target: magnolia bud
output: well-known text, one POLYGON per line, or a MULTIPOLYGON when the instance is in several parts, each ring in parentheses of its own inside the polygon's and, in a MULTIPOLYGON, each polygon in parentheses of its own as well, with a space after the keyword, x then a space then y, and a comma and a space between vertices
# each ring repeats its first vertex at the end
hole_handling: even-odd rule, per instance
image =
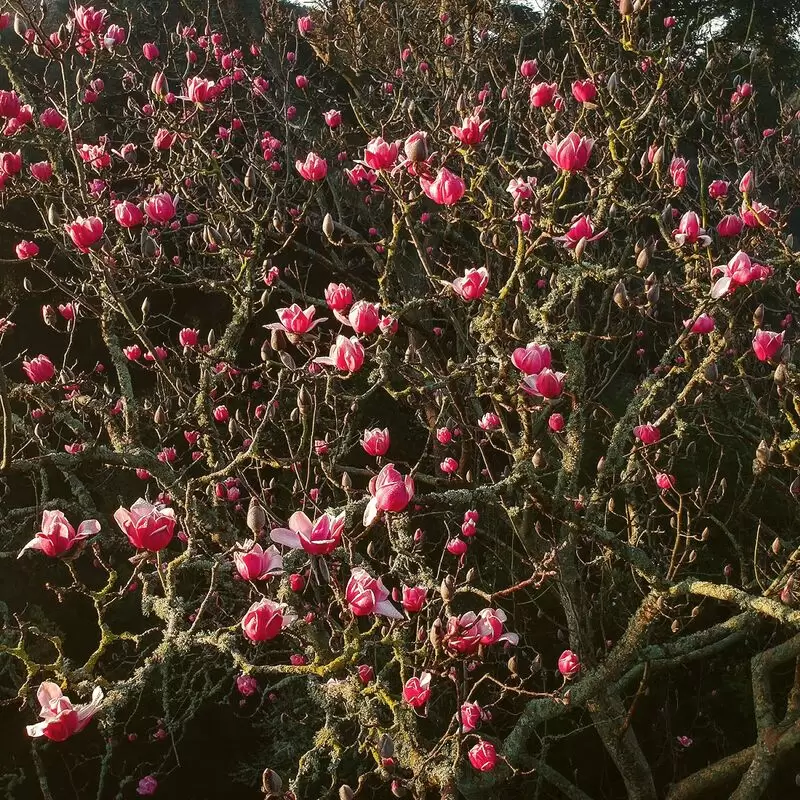
POLYGON ((266 514, 258 499, 254 496, 250 501, 247 514, 247 526, 255 536, 262 531, 266 525, 266 514))
POLYGON ((354 793, 351 787, 347 785, 344 785, 339 788, 339 800, 353 800, 354 796, 354 793))
POLYGON ((776 537, 773 542, 771 546, 771 551, 772 549, 773 554, 777 555, 781 552, 782 548, 782 543, 780 538, 776 537))
POLYGON ((620 280, 614 289, 613 295, 613 299, 616 305, 621 309, 626 309, 629 305, 629 300, 625 286, 621 280, 620 280))
POLYGON ((446 575, 440 585, 440 593, 445 603, 449 603, 453 596, 454 580, 453 575, 446 575))
POLYGON ((167 421, 167 415, 162 406, 160 404, 154 413, 153 419, 156 425, 164 425, 167 421))
POLYGON ((246 171, 244 181, 244 185, 246 189, 251 190, 255 188, 256 184, 256 172, 253 166, 254 165, 250 165, 246 171))
POLYGON ((331 241, 334 233, 334 222, 330 213, 326 213, 323 219, 322 225, 322 229, 325 236, 331 241))
POLYGON ((533 465, 537 470, 546 464, 546 459, 543 452, 541 448, 538 448, 533 455, 532 460, 533 465))
POLYGON ((262 790, 268 798, 278 797, 282 790, 282 781, 279 775, 273 770, 267 767, 262 774, 262 790))
POLYGON ((48 208, 47 215, 48 221, 51 225, 56 226, 60 226, 61 222, 61 218, 55 206, 52 203, 48 208))
POLYGON ((344 490, 348 493, 352 488, 352 480, 348 472, 344 472, 341 479, 341 485, 344 490))

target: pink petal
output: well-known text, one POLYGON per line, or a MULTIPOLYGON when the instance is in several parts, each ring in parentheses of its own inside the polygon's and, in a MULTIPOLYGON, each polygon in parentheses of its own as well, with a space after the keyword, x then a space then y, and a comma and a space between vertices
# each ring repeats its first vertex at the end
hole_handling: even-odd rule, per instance
POLYGON ((283 528, 275 528, 270 533, 270 537, 273 542, 286 546, 293 549, 301 549, 302 547, 301 541, 299 535, 294 531, 283 528))

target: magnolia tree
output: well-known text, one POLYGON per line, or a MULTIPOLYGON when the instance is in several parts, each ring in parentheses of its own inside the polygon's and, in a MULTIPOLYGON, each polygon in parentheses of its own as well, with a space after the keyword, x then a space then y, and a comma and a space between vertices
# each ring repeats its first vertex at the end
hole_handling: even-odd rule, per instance
POLYGON ((3 613, 0 655, 8 796, 66 797, 203 796, 213 780, 220 796, 291 798, 540 796, 545 797, 759 797, 787 781, 785 756, 800 742, 799 544, 800 382, 794 356, 797 265, 785 213, 798 189, 798 126, 783 88, 765 84, 759 54, 698 43, 695 20, 673 19, 645 0, 593 3, 565 0, 535 25, 485 0, 466 3, 338 4, 303 17, 267 3, 263 41, 232 41, 221 22, 168 6, 162 31, 113 6, 73 7, 56 20, 15 1, 3 15, 0 170, 5 256, 0 326, 0 459, 3 613))

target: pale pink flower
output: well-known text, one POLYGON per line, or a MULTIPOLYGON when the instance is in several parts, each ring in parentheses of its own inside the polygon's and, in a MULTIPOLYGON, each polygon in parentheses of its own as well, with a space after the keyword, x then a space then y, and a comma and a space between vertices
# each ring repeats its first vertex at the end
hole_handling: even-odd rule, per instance
POLYGON ((40 531, 23 547, 18 556, 19 557, 27 550, 38 550, 50 557, 58 557, 72 549, 77 543, 97 534, 101 528, 100 523, 94 519, 85 520, 81 523, 76 531, 61 511, 55 510, 44 510, 40 531))
POLYGON ((93 689, 91 703, 73 706, 68 697, 64 696, 59 686, 52 682, 46 681, 41 683, 37 692, 37 699, 41 707, 40 716, 42 721, 33 725, 26 726, 27 733, 31 738, 45 737, 53 741, 60 742, 83 730, 100 708, 104 697, 102 689, 98 686, 93 689))

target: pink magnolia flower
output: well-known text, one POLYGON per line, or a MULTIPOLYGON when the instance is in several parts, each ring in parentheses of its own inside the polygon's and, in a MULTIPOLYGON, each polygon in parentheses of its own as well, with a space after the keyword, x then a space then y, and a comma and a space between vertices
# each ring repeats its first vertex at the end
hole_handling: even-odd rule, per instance
POLYGON ((131 228, 142 225, 144 221, 144 215, 141 209, 136 205, 127 200, 117 204, 114 208, 115 219, 122 227, 131 228))
POLYGON ((390 463, 383 467, 379 474, 371 479, 369 486, 371 498, 365 510, 363 520, 364 526, 369 526, 378 516, 380 512, 400 512, 406 508, 415 494, 414 479, 410 476, 404 476, 395 469, 394 464, 390 463))
POLYGON ((149 774, 142 777, 137 784, 136 793, 141 796, 150 796, 154 795, 158 787, 158 782, 155 776, 149 774))
POLYGON ((296 614, 288 611, 286 604, 279 604, 265 598, 253 603, 243 617, 241 624, 244 635, 252 642, 258 643, 270 640, 278 636, 282 630, 292 624, 297 618, 296 614))
POLYGON ((730 214, 723 217, 717 225, 716 229, 718 234, 724 238, 729 238, 737 236, 743 231, 744 224, 740 217, 735 214, 730 214))
POLYGON ((169 150, 177 139, 177 133, 168 130, 160 127, 157 131, 154 137, 153 147, 157 150, 169 150))
POLYGON ((15 251, 18 259, 23 260, 34 258, 39 254, 40 250, 39 246, 34 242, 26 240, 21 240, 15 247, 15 251))
POLYGON ((196 329, 183 328, 179 333, 178 339, 181 346, 187 348, 197 347, 199 339, 199 331, 196 329))
POLYGON ((444 640, 445 644, 451 651, 464 655, 470 655, 476 652, 481 644, 485 646, 501 642, 516 645, 520 639, 516 633, 504 632, 504 624, 507 618, 505 612, 501 609, 485 608, 477 614, 470 611, 458 617, 450 617, 447 623, 444 640))
POLYGON ((689 319, 684 321, 684 327, 691 327, 691 332, 697 334, 707 334, 711 332, 715 329, 715 319, 707 314, 703 313, 694 320, 689 319))
POLYGON ((336 549, 340 543, 345 521, 345 516, 344 512, 333 518, 328 512, 313 522, 308 518, 304 512, 299 511, 294 513, 289 519, 287 528, 273 528, 270 534, 272 541, 293 549, 302 549, 306 552, 313 555, 326 555, 336 549))
POLYGON ((669 170, 674 184, 677 188, 684 188, 686 185, 688 177, 688 163, 685 158, 675 157, 671 161, 669 170))
POLYGON ((667 473, 660 472, 655 475, 656 485, 663 491, 674 489, 676 481, 674 475, 667 473))
POLYGON ((664 27, 668 29, 674 27, 676 24, 676 18, 673 16, 666 16, 663 21, 664 27))
POLYGON ((29 171, 34 179, 42 183, 49 182, 53 175, 53 167, 51 163, 47 161, 42 161, 29 165, 29 171))
POLYGON ((340 111, 331 109, 323 114, 326 125, 330 128, 334 129, 340 126, 342 122, 342 115, 340 111))
POLYGON ((39 715, 42 721, 33 725, 26 726, 27 733, 31 738, 45 737, 53 741, 60 742, 83 730, 100 708, 104 697, 101 687, 94 687, 90 703, 73 706, 69 698, 65 696, 59 686, 52 682, 46 681, 41 683, 37 691, 37 699, 41 707, 39 715))
POLYGON ((100 240, 104 232, 104 225, 102 219, 92 216, 87 218, 79 217, 72 222, 65 225, 66 230, 75 246, 83 253, 88 253, 90 248, 100 240))
POLYGON ((550 415, 548 419, 548 425, 551 431, 557 433, 564 429, 565 425, 565 421, 563 416, 559 413, 555 413, 550 415))
POLYGON ((450 127, 451 134, 462 144, 466 146, 473 146, 479 144, 484 140, 486 132, 491 124, 490 120, 481 121, 480 116, 476 114, 463 119, 461 128, 454 125, 450 127))
POLYGON ((159 57, 159 51, 157 46, 153 42, 143 43, 142 51, 144 58, 149 61, 153 61, 159 57))
POLYGON ((562 392, 566 374, 554 371, 548 368, 544 368, 537 375, 527 375, 522 379, 521 388, 527 393, 536 396, 540 396, 549 399, 554 399, 560 396, 562 392))
POLYGON ((483 772, 487 772, 491 771, 495 768, 497 761, 497 756, 496 749, 492 743, 482 739, 468 751, 468 757, 471 765, 477 770, 483 772))
POLYGON ((533 78, 538 72, 538 63, 536 59, 531 60, 524 60, 520 66, 520 74, 526 78, 533 78))
POLYGON ((317 363, 332 366, 343 372, 356 372, 363 366, 365 355, 364 347, 355 335, 349 338, 339 335, 330 350, 329 356, 318 357, 313 360, 317 363))
POLYGON ((481 429, 485 431, 489 431, 496 430, 501 427, 501 421, 498 415, 493 412, 488 412, 479 419, 478 424, 481 429))
POLYGON ((66 128, 66 120, 57 109, 51 107, 44 110, 40 116, 39 120, 43 127, 58 130, 63 132, 66 128))
POLYGON ((712 278, 721 272, 723 276, 718 278, 711 290, 711 297, 717 299, 734 290, 739 286, 747 285, 756 280, 765 280, 772 275, 772 271, 770 267, 752 262, 749 256, 740 250, 733 256, 725 266, 715 266, 711 271, 712 278))
POLYGON ((463 300, 468 302, 480 299, 484 294, 488 285, 489 277, 488 270, 484 267, 476 269, 472 268, 465 270, 463 277, 459 277, 453 280, 451 285, 453 289, 463 300))
POLYGON ((247 697, 251 696, 257 692, 259 688, 258 680, 253 676, 242 673, 236 679, 236 688, 243 697, 247 697))
POLYGON ((244 580, 255 581, 268 579, 283 572, 283 559, 276 547, 273 545, 264 550, 258 542, 251 542, 243 545, 236 544, 239 549, 233 555, 235 565, 238 573, 244 580))
POLYGON ((379 429, 365 429, 361 442, 362 448, 368 455, 381 457, 387 454, 390 444, 389 428, 379 429))
POLYGON ((409 613, 416 613, 420 612, 426 601, 427 597, 427 590, 424 586, 408 587, 403 585, 402 592, 402 604, 404 609, 409 613))
POLYGON ((749 169, 741 179, 738 187, 740 192, 743 194, 748 194, 751 190, 754 178, 753 171, 749 169))
POLYGON ((426 177, 420 177, 420 183, 422 190, 427 197, 440 205, 450 206, 456 204, 464 195, 466 188, 464 181, 445 167, 442 167, 433 181, 426 177))
POLYGON ((146 214, 153 223, 162 225, 167 223, 172 220, 176 213, 177 196, 173 199, 168 193, 163 192, 153 196, 145 201, 144 206, 146 214))
POLYGON ((16 153, 8 152, 0 152, 0 175, 6 178, 10 178, 19 173, 22 167, 22 160, 21 151, 18 150, 16 153))
POLYGON ((331 282, 325 290, 324 294, 326 302, 329 308, 335 312, 347 310, 353 301, 353 293, 350 287, 343 283, 336 284, 331 282))
POLYGON ((156 552, 166 547, 172 540, 176 523, 175 513, 173 509, 150 504, 140 497, 128 510, 121 506, 114 514, 114 518, 133 546, 139 549, 156 552))
POLYGON ((723 199, 727 196, 730 186, 730 182, 718 179, 710 182, 708 189, 709 196, 713 199, 723 199))
POLYGON ((635 437, 641 441, 645 445, 651 445, 656 443, 660 440, 661 436, 660 430, 653 424, 647 423, 647 424, 636 426, 633 431, 635 437))
POLYGON ((55 374, 55 368, 51 360, 45 355, 41 354, 32 359, 23 361, 23 370, 31 382, 36 383, 44 383, 52 379, 55 374))
POLYGON ((459 464, 458 460, 452 457, 446 457, 440 464, 440 468, 443 473, 450 475, 456 473, 458 469, 459 464))
POLYGON ((379 304, 362 300, 355 303, 350 310, 347 318, 340 318, 340 321, 344 322, 353 328, 356 333, 360 335, 369 335, 375 331, 379 325, 380 319, 379 304))
POLYGON ((297 22, 298 32, 303 36, 305 36, 312 32, 314 28, 314 22, 311 16, 308 15, 298 18, 297 22))
POLYGON ((325 318, 314 320, 315 310, 313 304, 304 310, 296 303, 289 307, 278 309, 277 313, 280 319, 280 323, 271 323, 263 327, 274 330, 282 330, 288 333, 299 335, 307 333, 314 329, 317 325, 325 321, 325 318))
POLYGON ((590 78, 585 80, 577 80, 572 83, 571 90, 574 98, 580 103, 592 102, 597 97, 597 89, 594 83, 590 78))
POLYGON ((567 680, 571 679, 581 671, 581 664, 577 654, 570 650, 563 651, 558 660, 558 669, 562 676, 567 680))
POLYGON ((549 105, 552 101, 558 87, 556 83, 551 83, 541 82, 532 85, 530 92, 529 98, 531 106, 537 108, 543 107, 549 105))
POLYGON ((202 106, 204 103, 208 102, 214 98, 216 94, 215 82, 196 76, 188 79, 186 84, 185 99, 202 106))
POLYGON ((534 189, 537 184, 537 177, 530 176, 524 179, 520 178, 515 178, 511 179, 507 187, 506 191, 511 194, 515 202, 532 199, 534 195, 534 189))
POLYGON ((370 169, 366 169, 362 164, 357 164, 351 169, 345 169, 344 171, 351 185, 360 189, 371 189, 378 180, 378 175, 370 169))
POLYGON ((690 747, 694 743, 691 737, 684 735, 680 735, 676 737, 677 742, 683 747, 686 748, 690 747))
POLYGON ((680 220, 679 227, 672 232, 673 237, 679 245, 692 244, 698 243, 704 246, 708 246, 711 242, 711 238, 705 234, 705 230, 700 225, 700 220, 696 212, 690 211, 684 214, 680 220))
POLYGON ((774 221, 777 216, 777 211, 759 202, 753 201, 749 206, 744 202, 740 210, 740 215, 745 226, 752 228, 768 227, 774 221))
POLYGON ((459 715, 461 723, 462 733, 469 733, 477 727, 484 717, 484 713, 479 703, 466 701, 460 706, 459 715))
POLYGON ((460 557, 468 550, 468 543, 460 538, 456 537, 447 542, 446 549, 450 554, 460 557))
POLYGON ((563 242, 565 248, 570 249, 574 249, 583 239, 587 242, 593 242, 601 238, 607 234, 608 230, 607 228, 595 234, 594 227, 590 217, 586 215, 581 215, 574 221, 564 236, 554 238, 553 241, 563 242))
POLYGON ((513 352, 511 358, 512 363, 522 372, 527 375, 535 375, 550 367, 551 363, 551 355, 549 346, 535 343, 528 343, 525 348, 516 348, 513 352))
POLYGON ((353 570, 346 586, 345 599, 350 610, 355 616, 367 616, 373 614, 387 617, 391 619, 403 619, 402 615, 392 604, 389 600, 389 593, 381 580, 372 577, 363 569, 358 567, 353 570))
POLYGON ((77 543, 98 533, 101 527, 99 522, 94 519, 85 520, 79 526, 77 532, 62 512, 57 510, 52 511, 44 510, 42 519, 41 530, 21 549, 18 558, 27 550, 38 550, 50 557, 57 557, 71 550, 77 543))
POLYGON ((752 343, 752 348, 756 356, 759 361, 773 361, 782 349, 785 331, 778 333, 761 329, 756 331, 752 343))
POLYGON ((426 705, 431 695, 430 685, 432 677, 430 672, 423 671, 418 678, 415 676, 410 678, 405 682, 402 693, 404 701, 416 709, 423 707, 426 705))
POLYGON ((101 33, 105 27, 108 12, 104 9, 95 11, 93 5, 87 8, 81 5, 75 8, 74 15, 76 24, 81 32, 88 36, 101 33))
POLYGON ((393 167, 397 159, 399 146, 398 142, 387 143, 382 137, 378 137, 371 140, 365 148, 364 161, 367 167, 376 170, 388 170, 393 167))
POLYGON ((312 151, 307 156, 305 161, 296 160, 295 167, 302 178, 308 181, 317 182, 322 180, 326 177, 328 169, 327 161, 312 151))
POLYGON ((588 163, 594 143, 593 139, 582 137, 575 131, 571 131, 563 140, 559 140, 558 135, 553 141, 544 143, 543 148, 545 152, 554 164, 560 169, 570 172, 580 171, 585 168, 588 163))

